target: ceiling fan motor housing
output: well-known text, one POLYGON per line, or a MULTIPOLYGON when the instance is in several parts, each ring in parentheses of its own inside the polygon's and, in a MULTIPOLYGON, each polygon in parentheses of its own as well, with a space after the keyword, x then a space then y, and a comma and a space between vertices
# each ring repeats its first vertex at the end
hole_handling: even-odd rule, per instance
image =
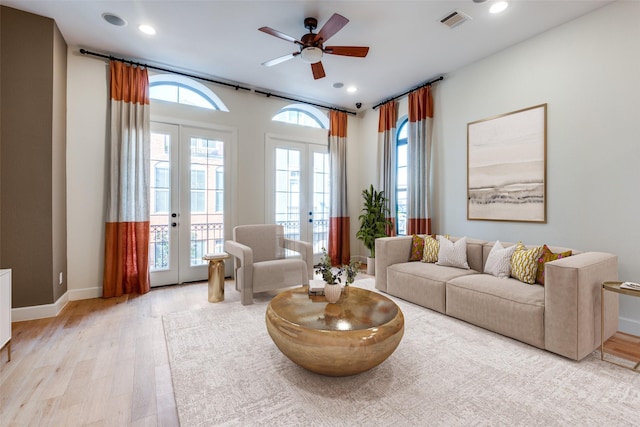
POLYGON ((310 32, 317 28, 317 19, 312 17, 306 17, 304 21, 304 27, 308 29, 310 32))

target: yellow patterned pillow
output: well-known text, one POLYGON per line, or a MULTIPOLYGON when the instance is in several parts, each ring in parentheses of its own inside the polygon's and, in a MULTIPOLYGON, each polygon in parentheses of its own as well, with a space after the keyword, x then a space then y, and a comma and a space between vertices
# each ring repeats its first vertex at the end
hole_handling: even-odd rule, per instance
POLYGON ((536 280, 536 276, 538 265, 538 259, 542 253, 543 247, 536 247, 528 250, 522 242, 518 242, 516 249, 511 258, 511 276, 525 283, 534 284, 536 280))
MULTIPOLYGON (((434 263, 438 261, 439 243, 436 237, 431 235, 426 235, 424 239, 424 243, 423 256, 421 262, 430 263, 434 263)), ((449 235, 444 235, 445 238, 449 239, 449 235)))
POLYGON ((422 259, 424 251, 424 240, 420 235, 412 234, 412 243, 409 261, 419 261, 422 259))

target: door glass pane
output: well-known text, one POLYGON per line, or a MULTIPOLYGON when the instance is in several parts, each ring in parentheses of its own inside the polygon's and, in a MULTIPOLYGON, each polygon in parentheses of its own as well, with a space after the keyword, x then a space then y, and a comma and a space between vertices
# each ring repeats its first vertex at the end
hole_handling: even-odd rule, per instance
POLYGON ((151 162, 150 167, 151 181, 150 196, 150 231, 149 254, 150 271, 168 270, 169 266, 169 246, 170 202, 171 198, 170 177, 171 168, 170 149, 171 140, 170 135, 161 133, 151 133, 150 154, 151 162))
POLYGON ((299 221, 300 215, 300 175, 301 155, 300 151, 278 148, 275 153, 276 158, 275 161, 276 166, 275 181, 275 220, 276 224, 283 225, 284 229, 285 237, 295 239, 300 239, 300 225, 299 221))
POLYGON ((313 219, 313 241, 312 241, 314 253, 321 253, 323 248, 328 248, 329 212, 330 199, 329 190, 329 157, 327 153, 314 152, 313 155, 313 219))
MULTIPOLYGON (((407 196, 408 170, 407 166, 408 162, 407 151, 407 144, 405 139, 401 142, 400 140, 397 149, 397 173, 396 177, 397 181, 396 197, 397 209, 397 233, 400 235, 406 235, 407 225, 407 196)), ((406 124, 403 128, 406 128, 406 124)))
POLYGON ((223 141, 194 137, 190 137, 190 206, 191 210, 190 215, 191 228, 190 233, 190 266, 203 265, 207 262, 201 259, 207 253, 223 252, 224 231, 223 222, 223 213, 219 194, 224 194, 224 145, 223 141))

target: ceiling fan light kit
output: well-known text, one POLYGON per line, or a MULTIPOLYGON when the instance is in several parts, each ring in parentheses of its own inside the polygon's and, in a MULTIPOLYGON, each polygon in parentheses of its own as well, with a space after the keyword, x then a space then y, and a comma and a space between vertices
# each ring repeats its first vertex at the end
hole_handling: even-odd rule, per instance
POLYGON ((306 62, 312 64, 319 62, 323 56, 323 52, 321 48, 315 47, 306 47, 302 49, 300 57, 306 62))
POLYGON ((345 26, 350 21, 342 15, 334 13, 316 35, 313 31, 317 26, 317 19, 312 17, 305 18, 304 23, 304 27, 310 31, 303 35, 300 40, 269 27, 260 27, 259 31, 298 45, 299 51, 277 58, 262 63, 263 66, 272 66, 293 58, 299 55, 302 60, 310 64, 314 79, 319 79, 325 77, 324 69, 321 60, 324 54, 330 54, 344 56, 359 57, 364 58, 368 53, 369 47, 353 46, 322 46, 326 41, 345 26))

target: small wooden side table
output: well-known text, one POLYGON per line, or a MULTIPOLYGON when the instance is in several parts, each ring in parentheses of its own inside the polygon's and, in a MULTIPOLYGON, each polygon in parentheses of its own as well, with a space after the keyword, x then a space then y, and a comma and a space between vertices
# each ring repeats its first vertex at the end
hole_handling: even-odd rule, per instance
POLYGON ((219 302, 224 301, 224 260, 230 257, 225 251, 221 253, 207 254, 202 259, 209 262, 208 273, 208 302, 219 302))
MULTIPOLYGON (((601 296, 601 360, 627 368, 640 373, 640 338, 629 334, 622 334, 626 337, 633 338, 638 348, 636 352, 635 346, 633 352, 626 351, 627 354, 616 354, 616 357, 628 360, 631 362, 637 362, 633 367, 611 360, 605 360, 605 353, 604 330, 604 303, 605 291, 615 292, 614 293, 627 295, 635 297, 640 297, 640 291, 619 288, 623 282, 615 281, 606 281, 602 283, 601 296)), ((630 340, 626 347, 633 346, 635 345, 630 340)), ((618 332, 615 336, 622 333, 618 332)))

